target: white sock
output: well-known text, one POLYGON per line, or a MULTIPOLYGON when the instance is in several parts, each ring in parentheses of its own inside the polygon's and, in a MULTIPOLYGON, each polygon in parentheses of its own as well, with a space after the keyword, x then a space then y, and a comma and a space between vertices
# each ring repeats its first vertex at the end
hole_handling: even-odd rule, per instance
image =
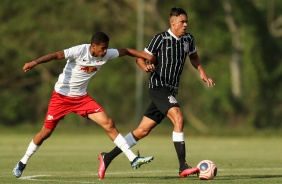
POLYGON ((137 156, 132 152, 132 151, 129 147, 129 146, 126 141, 124 137, 120 134, 115 138, 114 142, 116 145, 117 146, 123 151, 128 158, 131 163, 137 156))
POLYGON ((32 140, 29 145, 24 156, 23 157, 20 161, 24 164, 27 164, 28 161, 33 154, 38 150, 40 146, 35 145, 33 142, 33 140, 32 140))
POLYGON ((137 142, 133 136, 131 132, 129 133, 125 136, 125 139, 130 148, 136 145, 137 143, 137 142))
POLYGON ((180 132, 174 132, 173 130, 172 136, 173 142, 184 142, 184 133, 182 132, 178 133, 180 132))

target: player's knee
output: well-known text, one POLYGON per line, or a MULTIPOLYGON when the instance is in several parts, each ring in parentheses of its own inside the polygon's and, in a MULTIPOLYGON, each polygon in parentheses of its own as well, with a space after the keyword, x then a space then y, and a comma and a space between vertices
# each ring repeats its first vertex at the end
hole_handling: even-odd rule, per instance
POLYGON ((177 115, 179 116, 176 116, 175 120, 176 124, 181 125, 185 124, 184 123, 184 119, 182 115, 177 115))
POLYGON ((184 121, 183 116, 179 116, 175 118, 174 121, 174 130, 181 131, 183 131, 184 125, 184 121))
POLYGON ((53 131, 54 130, 49 129, 51 130, 48 129, 48 131, 44 131, 43 134, 43 138, 47 139, 48 138, 50 137, 53 131))
POLYGON ((115 125, 113 119, 109 118, 105 121, 104 125, 106 125, 104 127, 106 131, 112 131, 110 130, 115 129, 115 125))

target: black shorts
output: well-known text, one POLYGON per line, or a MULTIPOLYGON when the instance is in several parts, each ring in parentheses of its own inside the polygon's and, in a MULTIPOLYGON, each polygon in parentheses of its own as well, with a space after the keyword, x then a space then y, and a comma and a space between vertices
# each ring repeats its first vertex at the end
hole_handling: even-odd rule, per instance
POLYGON ((172 95, 173 93, 166 87, 158 87, 154 88, 150 88, 149 91, 149 95, 152 101, 143 115, 153 120, 158 123, 160 123, 167 115, 168 110, 173 107, 179 107, 179 105, 176 100, 174 96, 172 95))

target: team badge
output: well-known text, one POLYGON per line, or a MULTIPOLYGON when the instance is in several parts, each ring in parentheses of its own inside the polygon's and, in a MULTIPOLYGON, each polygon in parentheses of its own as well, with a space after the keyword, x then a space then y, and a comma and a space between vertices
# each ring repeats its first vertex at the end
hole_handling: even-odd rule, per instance
POLYGON ((189 50, 189 43, 187 42, 185 42, 183 43, 184 47, 185 48, 183 48, 185 52, 188 52, 189 50))
POLYGON ((177 101, 174 96, 170 95, 169 97, 168 95, 169 102, 175 104, 177 103, 177 101))

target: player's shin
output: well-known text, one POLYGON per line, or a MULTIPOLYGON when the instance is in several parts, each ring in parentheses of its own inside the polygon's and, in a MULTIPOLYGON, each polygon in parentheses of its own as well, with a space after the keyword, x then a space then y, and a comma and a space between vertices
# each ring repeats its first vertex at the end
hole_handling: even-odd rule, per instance
POLYGON ((174 146, 178 157, 180 168, 185 166, 186 161, 186 151, 184 138, 184 134, 183 132, 179 133, 177 132, 173 132, 173 136, 172 136, 173 138, 174 146))
POLYGON ((20 161, 24 164, 27 164, 28 161, 33 154, 38 150, 40 146, 34 144, 33 140, 32 140, 29 145, 24 156, 23 157, 20 161))
POLYGON ((115 138, 114 142, 116 145, 118 147, 123 151, 128 158, 131 163, 136 157, 136 156, 131 150, 124 137, 120 134, 115 138))

